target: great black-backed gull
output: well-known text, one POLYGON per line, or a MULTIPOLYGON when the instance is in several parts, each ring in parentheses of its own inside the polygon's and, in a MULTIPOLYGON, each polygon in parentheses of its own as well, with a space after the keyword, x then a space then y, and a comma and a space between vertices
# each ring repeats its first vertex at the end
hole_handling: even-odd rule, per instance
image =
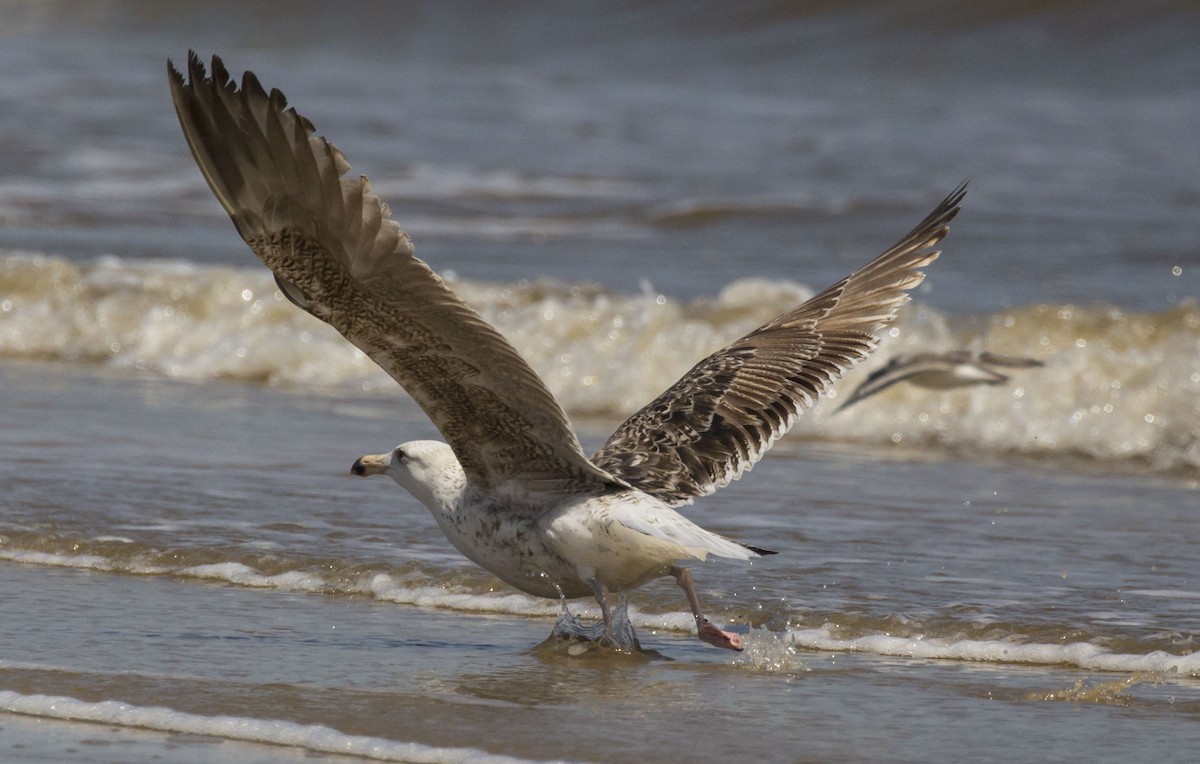
POLYGON ((617 595, 659 577, 672 575, 686 593, 701 640, 724 648, 741 649, 742 639, 705 619, 684 560, 717 556, 747 560, 770 552, 707 532, 675 510, 739 478, 842 374, 876 346, 875 331, 888 322, 938 254, 931 249, 944 237, 966 191, 960 186, 901 241, 857 272, 700 362, 669 389, 628 419, 591 458, 586 456, 560 405, 509 342, 462 301, 436 273, 414 256, 411 242, 363 177, 345 177, 350 165, 277 90, 265 91, 250 71, 235 85, 219 58, 213 57, 210 77, 196 54, 189 55, 187 80, 168 62, 170 86, 178 116, 195 160, 244 241, 273 273, 283 294, 299 307, 331 325, 390 374, 425 411, 447 442, 416 441, 353 463, 356 475, 387 474, 427 506, 451 543, 468 558, 523 592, 551 598, 594 596, 601 608, 607 640, 616 641, 611 612, 617 595))

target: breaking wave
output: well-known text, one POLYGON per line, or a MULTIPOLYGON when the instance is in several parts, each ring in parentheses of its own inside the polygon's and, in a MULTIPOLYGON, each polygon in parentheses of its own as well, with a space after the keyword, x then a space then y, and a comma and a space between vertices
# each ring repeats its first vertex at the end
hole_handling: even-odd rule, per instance
MULTIPOLYGON (((870 443, 931 444, 989 452, 1061 454, 1107 460, 1129 460, 1162 472, 1200 469, 1200 308, 1191 300, 1161 313, 1133 313, 1106 305, 1032 304, 985 316, 957 317, 914 302, 888 331, 879 352, 848 376, 836 392, 843 396, 896 353, 969 348, 1037 359, 1044 367, 1016 370, 1010 383, 945 391, 900 384, 837 415, 835 396, 801 419, 796 430, 810 437, 870 443)), ((81 264, 40 254, 13 252, 0 256, 0 358, 95 364, 190 381, 233 380, 289 388, 395 394, 396 387, 383 372, 333 330, 287 303, 265 270, 195 265, 177 261, 132 261, 109 257, 81 264)), ((454 281, 455 290, 510 339, 572 415, 617 418, 632 412, 668 387, 697 360, 812 295, 810 288, 794 283, 743 278, 714 297, 679 303, 646 286, 640 294, 616 294, 596 285, 535 281, 507 284, 454 281)))

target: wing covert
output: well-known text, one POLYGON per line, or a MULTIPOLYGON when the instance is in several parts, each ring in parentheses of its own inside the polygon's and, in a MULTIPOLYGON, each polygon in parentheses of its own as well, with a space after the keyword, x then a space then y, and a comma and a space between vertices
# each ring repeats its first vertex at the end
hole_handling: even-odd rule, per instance
POLYGON ((890 320, 924 276, 919 269, 935 260, 939 253, 931 249, 945 236, 965 194, 965 182, 904 238, 872 262, 792 310, 701 361, 670 388, 623 423, 591 458, 595 464, 638 488, 676 506, 716 491, 749 470, 775 441, 849 369, 873 350, 878 341, 874 333, 890 320))

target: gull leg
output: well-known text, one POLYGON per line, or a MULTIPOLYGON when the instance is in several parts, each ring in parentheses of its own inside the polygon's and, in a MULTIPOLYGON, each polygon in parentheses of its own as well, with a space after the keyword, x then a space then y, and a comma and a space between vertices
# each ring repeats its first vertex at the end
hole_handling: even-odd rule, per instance
POLYGON ((696 621, 698 637, 703 641, 722 648, 738 651, 743 649, 742 639, 739 635, 719 629, 702 615, 694 587, 693 579, 689 569, 677 566, 672 566, 670 571, 679 586, 684 590, 696 621))
POLYGON ((619 644, 614 631, 610 603, 610 593, 606 585, 597 579, 593 578, 589 581, 595 597, 600 607, 604 626, 604 640, 613 645, 619 644))

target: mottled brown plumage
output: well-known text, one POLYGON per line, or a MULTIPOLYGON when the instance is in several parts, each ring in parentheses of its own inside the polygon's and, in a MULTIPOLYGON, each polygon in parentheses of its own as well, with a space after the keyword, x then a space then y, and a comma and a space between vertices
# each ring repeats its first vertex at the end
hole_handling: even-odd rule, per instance
POLYGON ((300 307, 334 327, 394 377, 436 423, 475 486, 500 493, 514 486, 568 494, 618 488, 621 482, 588 461, 564 412, 540 379, 505 338, 468 307, 424 262, 414 256, 410 239, 393 220, 365 177, 341 179, 350 167, 338 149, 314 133, 313 124, 290 108, 280 90, 266 93, 253 74, 246 72, 239 90, 218 58, 213 57, 211 78, 197 56, 189 55, 188 82, 170 66, 170 82, 176 110, 196 163, 246 243, 274 274, 284 294, 300 307))
POLYGON ((674 506, 709 494, 741 476, 839 378, 877 346, 876 331, 894 318, 897 308, 909 299, 907 293, 924 279, 918 269, 932 262, 940 253, 930 250, 945 236, 966 191, 961 185, 900 242, 863 268, 789 312, 701 361, 664 393, 624 422, 591 459, 598 466, 674 506))
POLYGON ((189 146, 205 178, 247 244, 272 272, 287 299, 337 329, 399 382, 438 427, 447 443, 417 441, 354 462, 355 475, 389 475, 429 508, 446 536, 464 555, 516 587, 539 596, 595 594, 611 636, 610 596, 658 577, 672 575, 687 595, 702 640, 740 650, 740 637, 717 628, 702 616, 689 572, 675 563, 710 554, 745 560, 769 552, 733 542, 692 523, 672 508, 727 484, 749 468, 838 377, 875 347, 874 331, 889 320, 937 253, 930 250, 945 234, 964 194, 960 187, 904 240, 858 272, 701 362, 666 392, 623 424, 590 461, 583 453, 562 409, 514 347, 463 302, 421 259, 365 178, 342 178, 351 169, 341 153, 290 107, 278 89, 267 93, 249 71, 237 87, 216 56, 209 77, 195 54, 189 56, 187 80, 168 64, 173 100, 189 146))

